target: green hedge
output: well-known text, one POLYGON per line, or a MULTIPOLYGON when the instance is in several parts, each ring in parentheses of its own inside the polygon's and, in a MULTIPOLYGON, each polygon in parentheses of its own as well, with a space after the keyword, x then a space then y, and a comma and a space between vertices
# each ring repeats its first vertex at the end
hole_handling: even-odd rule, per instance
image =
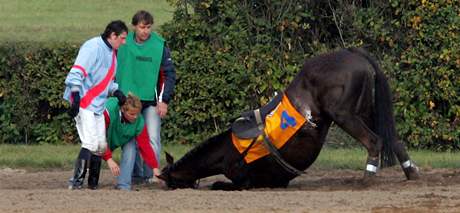
POLYGON ((0 141, 3 143, 74 143, 76 138, 76 133, 70 119, 65 112, 68 105, 62 98, 65 77, 72 64, 78 50, 76 46, 66 45, 56 48, 51 47, 43 48, 36 48, 26 43, 21 44, 7 44, 0 47, 0 120, 0 141))
MULTIPOLYGON (((305 58, 342 47, 363 46, 373 53, 390 79, 394 93, 395 111, 400 137, 413 147, 437 149, 458 149, 460 141, 460 100, 459 95, 460 75, 460 5, 454 1, 387 0, 359 1, 332 0, 328 1, 303 1, 299 0, 285 1, 230 0, 226 1, 208 0, 172 0, 176 7, 173 21, 162 26, 162 32, 173 52, 173 58, 176 64, 178 79, 174 99, 171 103, 168 117, 163 123, 162 138, 165 143, 195 143, 227 128, 232 120, 242 111, 255 108, 266 103, 275 91, 283 90, 300 68, 305 58)), ((62 45, 58 48, 32 48, 15 44, 0 46, 0 140, 5 143, 18 143, 26 141, 37 143, 72 143, 77 140, 72 122, 64 112, 67 106, 62 97, 64 78, 75 58, 78 45, 62 45)))
POLYGON ((382 59, 393 86, 395 94, 395 105, 399 134, 414 147, 426 147, 434 149, 458 149, 460 141, 460 130, 459 126, 460 118, 460 76, 460 4, 456 1, 437 1, 393 0, 378 9, 370 9, 361 11, 363 15, 359 22, 363 29, 363 37, 369 41, 382 59))

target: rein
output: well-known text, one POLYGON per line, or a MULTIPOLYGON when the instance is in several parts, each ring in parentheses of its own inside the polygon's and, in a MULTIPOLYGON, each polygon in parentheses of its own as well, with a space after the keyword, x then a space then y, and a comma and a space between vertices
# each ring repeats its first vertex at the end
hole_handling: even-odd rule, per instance
POLYGON ((278 151, 276 147, 272 144, 270 140, 267 136, 264 130, 263 133, 263 138, 264 146, 267 148, 278 163, 280 165, 288 172, 294 175, 299 176, 303 174, 305 174, 305 172, 299 170, 294 167, 284 160, 281 155, 278 151))
MULTIPOLYGON (((301 175, 306 173, 304 172, 299 170, 294 167, 284 160, 281 155, 278 151, 276 147, 272 144, 270 140, 267 136, 265 131, 264 130, 264 124, 261 117, 262 117, 260 110, 256 109, 258 110, 254 110, 255 116, 257 121, 257 125, 259 129, 262 133, 264 145, 265 147, 274 157, 277 163, 282 166, 284 170, 296 176, 300 176, 301 175)), ((241 160, 242 162, 244 158, 247 154, 250 149, 255 143, 256 142, 258 137, 255 137, 251 142, 249 146, 245 149, 241 155, 241 160)))
POLYGON ((241 155, 241 162, 247 154, 250 149, 255 143, 257 141, 257 137, 253 139, 250 144, 243 152, 241 155))

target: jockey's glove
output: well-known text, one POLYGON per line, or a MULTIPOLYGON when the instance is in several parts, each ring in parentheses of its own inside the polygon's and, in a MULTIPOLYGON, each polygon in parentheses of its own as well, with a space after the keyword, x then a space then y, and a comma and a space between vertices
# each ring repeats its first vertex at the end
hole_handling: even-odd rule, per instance
POLYGON ((72 103, 70 109, 68 111, 69 117, 70 115, 72 119, 73 118, 79 113, 80 100, 80 96, 78 91, 75 91, 71 93, 71 101, 72 103))
POLYGON ((113 92, 113 96, 117 98, 118 99, 118 103, 120 107, 121 106, 126 102, 126 97, 121 90, 117 90, 113 92))

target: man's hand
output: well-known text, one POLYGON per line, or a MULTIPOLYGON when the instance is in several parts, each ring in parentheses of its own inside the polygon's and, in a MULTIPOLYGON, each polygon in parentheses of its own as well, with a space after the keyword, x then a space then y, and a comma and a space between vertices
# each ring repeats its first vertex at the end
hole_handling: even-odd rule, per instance
POLYGON ((70 109, 68 111, 69 117, 70 115, 72 119, 73 118, 79 113, 80 100, 80 96, 78 91, 76 91, 71 93, 71 99, 72 103, 70 109))
POLYGON ((167 110, 168 106, 166 103, 162 102, 158 102, 157 105, 156 110, 158 114, 161 117, 159 118, 164 118, 166 116, 168 109, 167 110))
POLYGON ((117 90, 113 93, 113 97, 114 95, 118 100, 118 105, 121 106, 126 102, 126 97, 121 90, 117 90))
POLYGON ((111 158, 107 160, 107 163, 114 177, 115 176, 119 176, 120 174, 120 169, 117 163, 111 158))

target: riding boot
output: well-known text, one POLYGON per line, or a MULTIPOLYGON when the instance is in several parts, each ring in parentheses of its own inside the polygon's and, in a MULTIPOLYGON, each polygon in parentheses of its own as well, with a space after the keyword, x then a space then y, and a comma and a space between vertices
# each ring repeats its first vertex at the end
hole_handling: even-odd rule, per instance
POLYGON ((91 159, 89 165, 88 187, 89 189, 93 189, 93 190, 97 189, 98 185, 99 178, 100 174, 101 162, 101 156, 93 155, 92 154, 91 159))
POLYGON ((75 163, 74 175, 73 176, 69 181, 69 189, 81 189, 84 182, 84 180, 86 173, 88 161, 87 160, 78 158, 75 163))

